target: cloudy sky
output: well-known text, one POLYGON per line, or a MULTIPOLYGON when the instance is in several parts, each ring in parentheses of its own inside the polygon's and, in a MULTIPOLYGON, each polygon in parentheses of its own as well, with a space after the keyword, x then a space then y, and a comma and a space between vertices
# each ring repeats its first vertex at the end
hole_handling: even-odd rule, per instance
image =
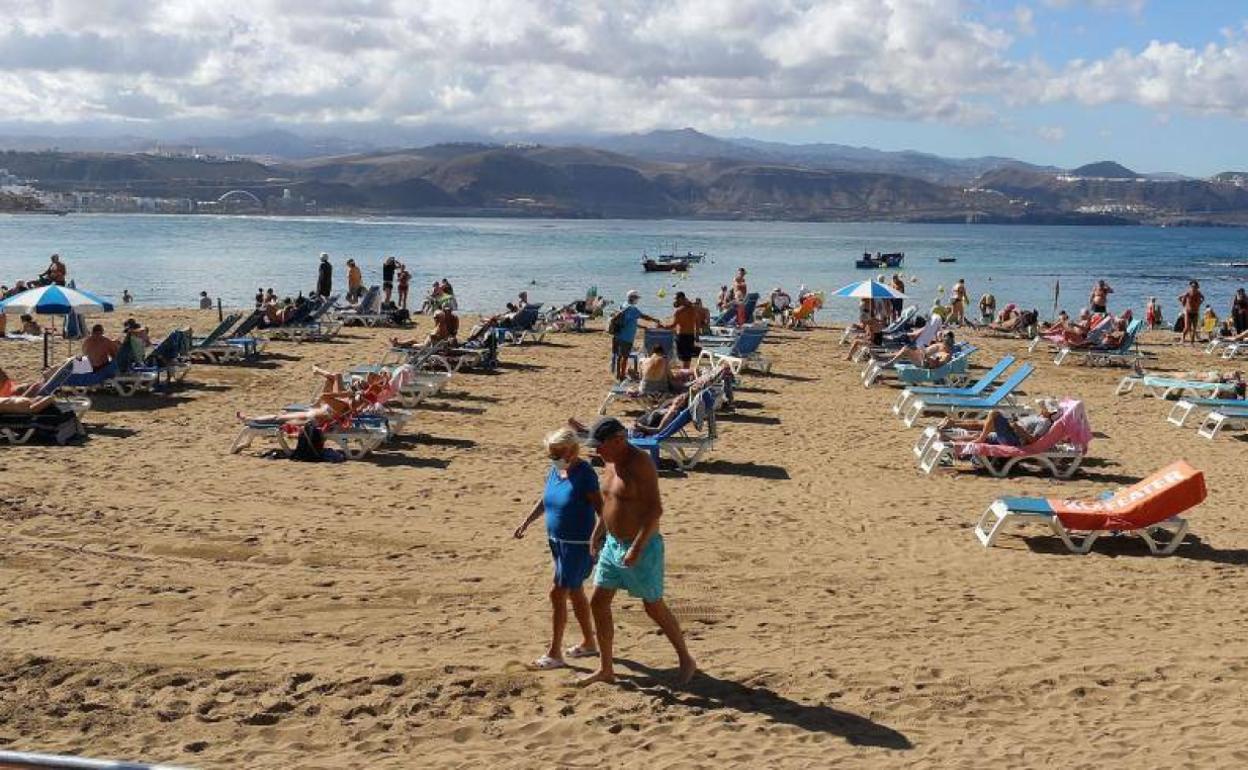
POLYGON ((824 141, 960 155, 1000 154, 1068 166, 1111 157, 1144 171, 1174 170, 1198 175, 1248 166, 1241 143, 1248 124, 1248 4, 1229 0, 838 0, 546 0, 141 0, 0 0, 0 124, 5 131, 112 132, 146 135, 239 132, 267 126, 345 135, 451 126, 492 134, 619 132, 692 126, 713 134, 797 141, 824 141))

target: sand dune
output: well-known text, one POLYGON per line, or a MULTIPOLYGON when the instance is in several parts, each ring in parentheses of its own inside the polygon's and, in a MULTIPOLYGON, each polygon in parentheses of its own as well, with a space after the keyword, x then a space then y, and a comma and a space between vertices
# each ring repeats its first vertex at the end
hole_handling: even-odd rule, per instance
MULTIPOLYGON (((197 366, 174 394, 130 399, 98 397, 82 447, 0 447, 0 628, 0 746, 217 767, 840 766, 1240 766, 1248 757, 1243 592, 1248 583, 1245 443, 1231 434, 1210 442, 1164 424, 1162 404, 1139 395, 1113 396, 1118 371, 1059 367, 1011 342, 984 340, 981 363, 1006 350, 1039 364, 1029 393, 1082 396, 1097 434, 1086 468, 1068 483, 1026 474, 1004 481, 964 472, 919 476, 909 450, 915 436, 887 411, 895 390, 862 387, 831 332, 785 333, 767 347, 777 374, 747 378, 709 463, 685 475, 664 473, 669 597, 705 673, 687 689, 672 689, 675 658, 634 601, 619 604, 617 640, 624 676, 620 687, 569 688, 574 672, 531 673, 525 667, 545 646, 549 558, 540 529, 517 543, 510 532, 539 491, 545 464, 539 437, 570 415, 592 416, 608 386, 604 334, 559 335, 544 344, 506 350, 497 375, 459 375, 444 394, 419 407, 410 434, 364 461, 324 466, 228 455, 236 410, 260 411, 307 398, 315 385, 310 365, 338 367, 379 357, 388 332, 349 329, 335 344, 279 344, 261 367, 197 366), (1180 456, 1207 473, 1209 500, 1190 515, 1195 538, 1171 558, 1149 557, 1140 543, 1106 539, 1087 557, 1063 555, 1038 531, 983 550, 969 530, 986 504, 998 494, 1086 494, 1135 480, 1180 456)), ((1159 336, 1149 342, 1163 369, 1215 368, 1216 364, 1159 336)), ((0 363, 23 376, 35 372, 38 345, 0 342, 0 363)), ((145 316, 158 330, 188 324, 207 329, 216 315, 162 311, 145 316)))

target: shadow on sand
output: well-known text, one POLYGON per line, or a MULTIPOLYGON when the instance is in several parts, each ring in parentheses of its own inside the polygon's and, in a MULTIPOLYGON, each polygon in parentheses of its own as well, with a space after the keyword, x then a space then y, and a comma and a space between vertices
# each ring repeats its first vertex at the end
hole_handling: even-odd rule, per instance
POLYGON ((868 718, 822 705, 808 705, 787 698, 765 687, 752 687, 699 672, 692 682, 680 690, 669 689, 662 680, 663 672, 632 660, 617 658, 617 663, 640 674, 620 676, 623 687, 631 687, 657 698, 670 706, 679 706, 692 709, 717 710, 731 709, 743 714, 758 714, 777 724, 790 725, 809 732, 841 736, 851 745, 876 747, 897 750, 909 750, 914 746, 903 733, 868 718))

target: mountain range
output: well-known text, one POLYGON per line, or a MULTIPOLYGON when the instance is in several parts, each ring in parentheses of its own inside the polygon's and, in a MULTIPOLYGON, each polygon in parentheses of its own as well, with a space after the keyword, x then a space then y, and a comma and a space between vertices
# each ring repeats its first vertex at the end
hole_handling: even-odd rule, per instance
POLYGON ((367 149, 349 142, 277 132, 193 141, 201 154, 189 155, 166 144, 160 152, 11 151, 0 153, 0 167, 48 192, 122 192, 142 196, 210 200, 231 189, 246 190, 262 200, 280 198, 285 190, 305 200, 315 200, 319 211, 395 214, 596 217, 678 217, 831 221, 869 220, 963 222, 1248 224, 1248 195, 1243 176, 1231 172, 1209 180, 1137 173, 1109 160, 1067 170, 996 157, 948 158, 917 152, 892 152, 833 144, 793 145, 749 139, 725 139, 683 129, 611 136, 561 138, 560 142, 459 142, 398 149, 367 149))

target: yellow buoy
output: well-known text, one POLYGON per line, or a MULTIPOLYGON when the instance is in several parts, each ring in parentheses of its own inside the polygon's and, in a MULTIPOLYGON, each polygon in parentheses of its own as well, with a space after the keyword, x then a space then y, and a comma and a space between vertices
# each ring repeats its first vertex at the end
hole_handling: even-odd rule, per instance
POLYGON ((666 297, 666 290, 664 289, 660 289, 657 293, 657 298, 662 299, 666 297))

